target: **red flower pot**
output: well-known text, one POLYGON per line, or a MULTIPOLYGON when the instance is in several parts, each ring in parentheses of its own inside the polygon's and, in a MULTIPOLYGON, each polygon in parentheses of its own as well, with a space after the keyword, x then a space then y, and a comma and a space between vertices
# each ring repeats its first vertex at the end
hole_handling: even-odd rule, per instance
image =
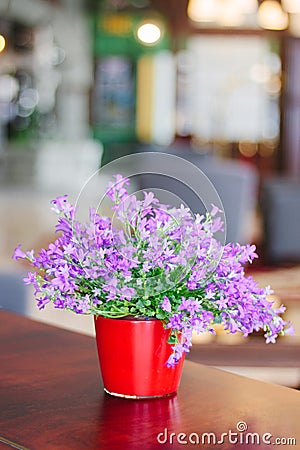
POLYGON ((172 352, 171 345, 167 343, 170 331, 164 328, 160 320, 152 319, 148 320, 130 319, 113 319, 100 317, 95 317, 96 338, 100 365, 105 391, 113 395, 131 398, 158 397, 172 394, 177 391, 180 381, 184 361, 183 357, 175 367, 167 367, 167 361, 172 352))

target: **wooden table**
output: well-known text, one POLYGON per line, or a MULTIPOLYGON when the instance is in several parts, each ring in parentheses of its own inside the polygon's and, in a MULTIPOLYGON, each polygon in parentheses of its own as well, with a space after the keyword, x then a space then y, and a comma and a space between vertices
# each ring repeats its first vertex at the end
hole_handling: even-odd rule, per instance
POLYGON ((268 439, 272 444, 278 438, 288 439, 295 438, 298 444, 286 448, 300 448, 300 392, 287 388, 259 382, 191 362, 186 360, 182 381, 177 395, 166 398, 147 400, 128 400, 112 397, 104 393, 99 370, 94 338, 78 334, 33 321, 13 313, 0 311, 0 449, 61 450, 106 449, 151 450, 157 448, 173 449, 186 448, 231 449, 268 449, 276 447, 267 444, 268 439), (248 442, 254 440, 254 444, 234 443, 237 438, 245 442, 248 433, 248 442), (214 444, 214 439, 220 442, 222 433, 228 433, 223 438, 224 443, 214 444), (247 431, 236 431, 238 422, 241 430, 246 423, 247 431), (203 438, 206 445, 200 445, 203 438), (209 436, 203 433, 214 433, 209 436))

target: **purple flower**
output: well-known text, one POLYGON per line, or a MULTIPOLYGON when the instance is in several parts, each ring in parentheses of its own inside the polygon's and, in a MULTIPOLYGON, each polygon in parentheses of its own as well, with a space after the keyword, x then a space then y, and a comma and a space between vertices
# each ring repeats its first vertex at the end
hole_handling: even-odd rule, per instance
POLYGON ((65 307, 65 303, 66 303, 62 298, 58 298, 52 303, 54 303, 54 307, 58 309, 64 309, 65 307))
POLYGON ((193 315, 200 310, 201 306, 201 303, 197 300, 191 299, 187 299, 183 297, 182 296, 182 301, 178 308, 180 310, 178 311, 186 310, 189 314, 193 315))
POLYGON ((44 308, 46 304, 50 302, 50 299, 46 297, 41 297, 43 298, 39 298, 38 303, 38 307, 39 309, 43 309, 44 308))
POLYGON ((221 295, 219 299, 217 301, 216 299, 216 304, 217 304, 219 309, 222 310, 222 309, 226 309, 228 305, 227 300, 221 295))
POLYGON ((34 284, 33 285, 36 283, 37 276, 36 272, 32 273, 33 272, 28 272, 28 277, 26 277, 23 279, 26 285, 34 284))
POLYGON ((257 246, 248 244, 242 248, 242 254, 240 259, 242 263, 247 262, 247 261, 251 263, 252 262, 254 258, 258 258, 258 256, 256 252, 255 253, 256 247, 257 246))
POLYGON ((166 296, 164 296, 164 299, 160 306, 163 310, 167 312, 171 312, 171 308, 172 309, 170 301, 168 297, 166 296))
POLYGON ((123 300, 131 300, 135 293, 135 290, 132 288, 125 286, 123 286, 120 290, 120 299, 123 300))
POLYGON ((264 335, 266 339, 266 344, 271 343, 275 343, 276 341, 276 339, 278 335, 276 334, 267 334, 267 333, 264 335))
POLYGON ((217 205, 212 204, 212 208, 210 214, 213 218, 217 213, 222 212, 220 213, 224 212, 216 206, 217 205))
POLYGON ((260 288, 252 277, 246 276, 243 265, 250 263, 257 257, 255 246, 229 243, 223 246, 214 236, 223 226, 219 208, 213 205, 210 215, 193 217, 189 209, 182 205, 178 209, 161 204, 152 192, 144 192, 142 200, 128 193, 129 180, 121 175, 115 175, 109 184, 107 194, 113 202, 112 209, 114 220, 98 214, 95 209, 90 209, 88 222, 75 221, 75 208, 68 200, 68 195, 59 196, 51 202, 51 207, 59 216, 55 229, 59 237, 35 256, 34 251, 22 252, 20 244, 16 248, 12 257, 27 260, 34 269, 23 281, 33 286, 38 307, 42 309, 50 302, 56 309, 67 309, 79 314, 101 315, 105 317, 143 316, 161 318, 166 328, 170 330, 172 341, 172 352, 166 364, 173 367, 191 347, 193 330, 198 333, 209 332, 214 333, 213 322, 221 322, 229 333, 241 332, 245 337, 256 331, 263 330, 266 343, 274 343, 279 336, 293 332, 291 324, 284 320, 285 307, 275 308, 268 297, 272 292, 270 287, 260 288))
POLYGON ((75 209, 67 200, 68 196, 66 193, 65 195, 56 197, 55 199, 51 201, 52 206, 51 209, 58 214, 62 212, 66 214, 68 216, 73 216, 75 209))
POLYGON ((128 196, 126 189, 126 188, 123 187, 130 184, 128 183, 130 183, 128 178, 123 178, 123 176, 119 174, 118 174, 113 177, 114 181, 110 182, 108 186, 109 188, 106 193, 112 200, 118 204, 120 201, 124 201, 128 196))
POLYGON ((184 352, 184 349, 181 343, 179 343, 172 347, 173 351, 169 358, 168 357, 167 365, 168 367, 172 367, 178 363, 178 362, 181 358, 184 352))
POLYGON ((34 250, 29 251, 25 253, 20 249, 21 245, 19 244, 15 249, 13 254, 12 257, 17 260, 22 259, 26 259, 33 263, 34 259, 35 261, 34 250))
POLYGON ((91 308, 91 303, 89 295, 87 295, 83 298, 77 299, 77 301, 76 312, 79 314, 86 314, 91 308))
POLYGON ((21 244, 19 244, 15 249, 13 254, 13 258, 17 260, 26 258, 26 253, 22 252, 20 248, 21 248, 21 244))
POLYGON ((182 314, 174 313, 169 319, 169 321, 167 325, 167 328, 169 328, 173 330, 177 330, 180 331, 185 328, 184 327, 183 315, 182 314))

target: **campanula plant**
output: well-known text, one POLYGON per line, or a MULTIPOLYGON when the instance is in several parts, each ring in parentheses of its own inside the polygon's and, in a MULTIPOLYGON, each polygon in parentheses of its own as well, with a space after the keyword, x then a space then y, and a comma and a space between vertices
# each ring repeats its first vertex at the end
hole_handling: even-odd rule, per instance
POLYGON ((60 196, 51 202, 53 211, 59 215, 56 227, 57 239, 36 255, 33 251, 23 252, 20 245, 14 250, 14 258, 28 260, 37 271, 30 272, 24 280, 26 284, 34 286, 38 306, 41 310, 50 302, 55 308, 69 310, 79 314, 99 315, 107 318, 138 317, 160 319, 171 330, 170 341, 173 345, 173 352, 167 363, 171 366, 175 365, 192 344, 192 333, 214 332, 213 323, 222 323, 229 333, 242 332, 245 337, 255 331, 263 330, 266 343, 274 343, 278 336, 292 331, 290 324, 281 317, 285 307, 275 308, 269 300, 270 288, 260 288, 251 276, 245 276, 244 266, 257 257, 254 245, 222 244, 214 237, 223 226, 218 208, 213 205, 211 211, 205 215, 193 215, 189 209, 183 206, 176 208, 161 204, 152 192, 144 192, 141 200, 128 193, 129 180, 117 174, 108 186, 107 195, 112 201, 113 218, 108 218, 91 209, 88 223, 76 220, 76 209, 68 200, 67 195, 60 196))

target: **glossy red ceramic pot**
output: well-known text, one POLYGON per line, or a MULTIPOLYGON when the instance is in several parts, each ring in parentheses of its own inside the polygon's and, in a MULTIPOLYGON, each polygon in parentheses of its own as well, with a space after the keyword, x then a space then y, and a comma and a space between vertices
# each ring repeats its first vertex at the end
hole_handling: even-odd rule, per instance
POLYGON ((161 321, 155 319, 145 320, 124 318, 120 319, 112 319, 100 317, 95 317, 95 325, 97 345, 100 365, 105 391, 113 395, 132 398, 158 397, 172 394, 177 391, 182 373, 184 358, 173 368, 167 367, 166 363, 172 352, 171 345, 167 343, 170 331, 164 328, 161 321))

